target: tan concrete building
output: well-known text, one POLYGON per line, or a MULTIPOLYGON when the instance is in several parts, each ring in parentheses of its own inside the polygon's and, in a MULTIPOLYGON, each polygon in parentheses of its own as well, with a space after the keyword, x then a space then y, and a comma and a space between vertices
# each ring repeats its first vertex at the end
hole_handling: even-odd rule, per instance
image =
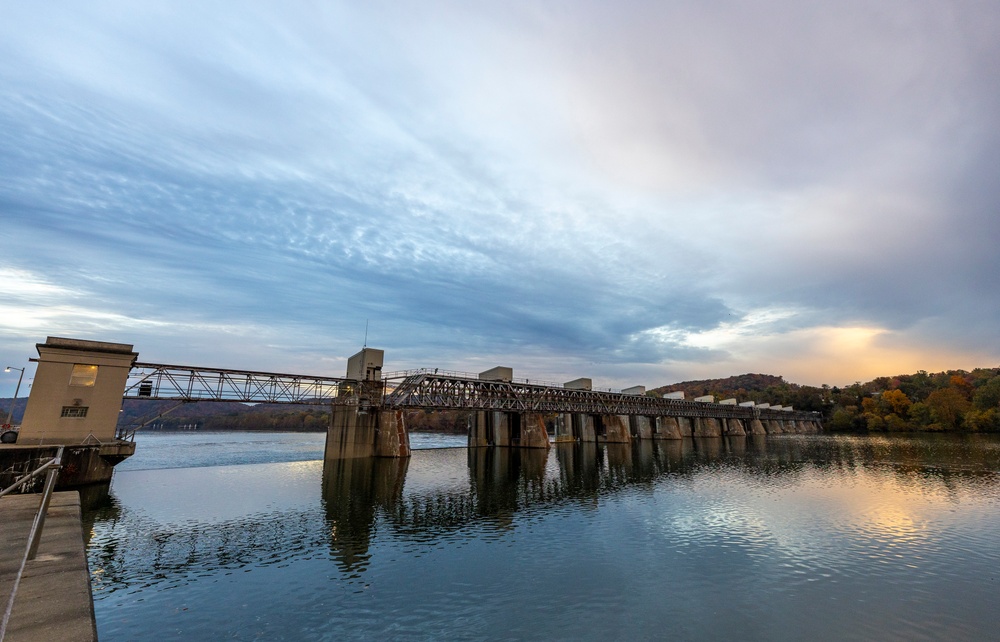
POLYGON ((380 381, 384 358, 384 350, 365 347, 359 352, 348 358, 346 378, 362 381, 380 381))
POLYGON ((128 375, 132 365, 138 355, 132 345, 54 337, 48 337, 45 343, 36 345, 38 353, 37 368, 18 438, 18 445, 105 443, 113 441, 128 375))

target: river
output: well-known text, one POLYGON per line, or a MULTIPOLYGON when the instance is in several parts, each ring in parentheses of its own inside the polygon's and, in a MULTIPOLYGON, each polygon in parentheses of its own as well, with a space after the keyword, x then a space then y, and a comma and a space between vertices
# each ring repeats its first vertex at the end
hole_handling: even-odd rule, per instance
POLYGON ((352 460, 324 466, 322 433, 140 433, 135 457, 119 466, 107 495, 86 498, 85 529, 100 640, 566 639, 843 640, 995 639, 1000 621, 996 608, 1000 577, 1000 438, 993 436, 850 436, 806 435, 643 442, 630 445, 558 445, 548 451, 433 447, 461 444, 463 437, 416 435, 410 460, 352 460))

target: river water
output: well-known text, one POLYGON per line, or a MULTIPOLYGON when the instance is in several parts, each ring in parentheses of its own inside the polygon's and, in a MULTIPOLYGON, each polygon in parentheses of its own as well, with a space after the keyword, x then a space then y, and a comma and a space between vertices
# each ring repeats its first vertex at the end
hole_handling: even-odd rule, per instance
MULTIPOLYGON (((416 450, 409 460, 351 460, 324 467, 322 434, 228 433, 152 433, 138 436, 137 454, 117 470, 107 497, 89 500, 84 520, 99 636, 103 640, 539 639, 948 640, 997 639, 1000 623, 1000 439, 990 436, 869 437, 814 435, 643 442, 631 445, 560 445, 546 451, 450 448, 416 450)), ((459 444, 463 438, 414 435, 414 447, 459 444)))

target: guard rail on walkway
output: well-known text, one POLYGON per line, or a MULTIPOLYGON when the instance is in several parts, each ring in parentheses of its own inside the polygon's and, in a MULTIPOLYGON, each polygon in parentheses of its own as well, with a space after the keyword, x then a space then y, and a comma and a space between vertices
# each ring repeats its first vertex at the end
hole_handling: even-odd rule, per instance
POLYGON ((5 638, 17 592, 27 562, 35 559, 51 497, 60 471, 64 447, 60 446, 54 458, 44 463, 40 467, 19 479, 6 489, 0 492, 1 497, 11 492, 25 482, 44 472, 48 472, 39 508, 35 516, 28 538, 28 542, 24 556, 15 578, 0 627, 0 642, 5 638))

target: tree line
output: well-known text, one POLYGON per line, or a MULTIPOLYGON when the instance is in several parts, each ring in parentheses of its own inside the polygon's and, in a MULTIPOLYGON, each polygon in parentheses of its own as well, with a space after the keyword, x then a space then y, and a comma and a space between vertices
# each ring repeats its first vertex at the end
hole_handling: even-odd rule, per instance
POLYGON ((833 401, 827 427, 834 431, 875 432, 925 431, 940 432, 1000 432, 1000 368, 978 368, 971 371, 954 370, 937 373, 918 372, 914 374, 878 378, 865 384, 856 383, 841 390, 831 389, 833 401))
POLYGON ((1000 368, 978 368, 971 371, 955 370, 931 373, 922 370, 913 374, 879 377, 865 383, 859 382, 843 387, 824 385, 817 387, 789 383, 779 376, 759 374, 746 374, 723 379, 690 381, 659 388, 647 393, 658 396, 667 392, 684 391, 688 398, 710 394, 718 399, 735 398, 740 402, 750 401, 793 407, 797 410, 821 412, 826 430, 838 432, 893 432, 916 431, 949 432, 1000 432, 1000 368))

